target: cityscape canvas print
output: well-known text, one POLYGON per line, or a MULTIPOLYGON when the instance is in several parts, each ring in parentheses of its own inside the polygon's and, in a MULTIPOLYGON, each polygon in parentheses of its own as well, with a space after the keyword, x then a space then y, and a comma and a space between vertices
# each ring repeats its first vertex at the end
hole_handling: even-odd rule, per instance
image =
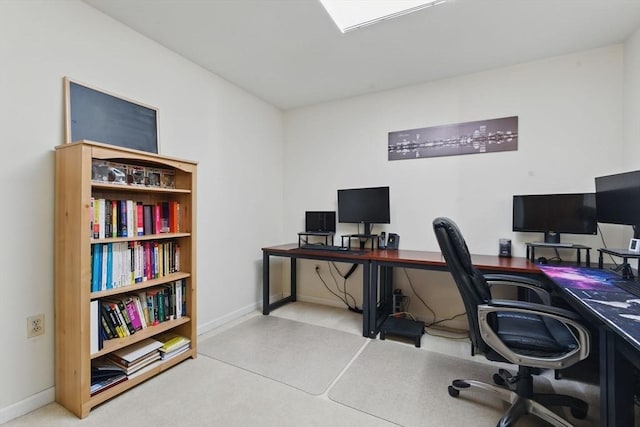
POLYGON ((518 144, 518 116, 429 127, 417 129, 389 132, 388 137, 388 160, 397 160, 470 154, 476 154, 517 150, 518 144))

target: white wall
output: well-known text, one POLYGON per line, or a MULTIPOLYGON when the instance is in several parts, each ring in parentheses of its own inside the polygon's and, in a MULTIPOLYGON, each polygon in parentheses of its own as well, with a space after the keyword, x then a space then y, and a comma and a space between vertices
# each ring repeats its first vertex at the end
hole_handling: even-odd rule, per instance
POLYGON ((0 145, 4 153, 0 175, 4 183, 2 219, 5 243, 0 250, 3 275, 0 303, 3 354, 0 365, 0 423, 52 400, 54 383, 53 312, 53 261, 54 147, 63 142, 63 76, 67 75, 79 81, 159 108, 160 148, 162 154, 198 161, 198 322, 200 332, 256 307, 261 290, 260 247, 282 241, 282 149, 283 125, 280 111, 182 58, 78 1, 29 1, 0 0, 0 114, 0 145), (46 331, 44 337, 26 339, 26 316, 45 313, 46 331))
MULTIPOLYGON (((404 88, 285 112, 285 234, 291 242, 303 226, 304 210, 336 210, 336 188, 389 185, 391 194, 391 224, 376 229, 399 233, 401 248, 439 251, 430 223, 436 216, 450 216, 460 226, 473 254, 497 254, 499 237, 512 238, 514 256, 525 256, 525 242, 541 240, 542 234, 512 233, 511 228, 512 194, 587 192, 595 190, 594 176, 620 171, 623 154, 623 45, 603 48, 404 88), (395 161, 387 161, 387 133, 392 131, 510 116, 519 116, 519 145, 517 151, 395 161)), ((423 298, 440 307, 438 319, 463 312, 447 274, 410 271, 414 285, 425 282, 450 284, 445 287, 420 287, 423 298)), ((300 281, 299 292, 301 299, 335 299, 325 291, 309 266, 301 266, 306 279, 300 281)), ((563 241, 587 244, 595 248, 602 246, 597 236, 563 235, 563 241)), ((361 294, 358 275, 348 282, 354 294, 361 294)), ((340 224, 338 234, 355 233, 355 225, 340 224)), ((396 273, 401 288, 407 281, 403 273, 396 273)), ((562 253, 563 258, 572 258, 572 251, 562 253)), ((414 299, 417 311, 420 304, 414 299)))
POLYGON ((635 170, 640 168, 640 30, 637 30, 625 43, 624 55, 625 59, 624 78, 624 139, 625 143, 623 161, 624 170, 635 170))

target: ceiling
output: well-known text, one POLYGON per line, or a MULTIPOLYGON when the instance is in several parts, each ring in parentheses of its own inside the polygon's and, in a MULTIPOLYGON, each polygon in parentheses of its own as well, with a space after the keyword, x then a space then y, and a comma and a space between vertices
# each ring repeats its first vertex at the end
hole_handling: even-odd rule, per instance
POLYGON ((640 26, 640 0, 456 0, 344 34, 340 32, 318 0, 83 0, 88 4, 181 55, 273 105, 285 110, 479 71, 622 42, 640 26))

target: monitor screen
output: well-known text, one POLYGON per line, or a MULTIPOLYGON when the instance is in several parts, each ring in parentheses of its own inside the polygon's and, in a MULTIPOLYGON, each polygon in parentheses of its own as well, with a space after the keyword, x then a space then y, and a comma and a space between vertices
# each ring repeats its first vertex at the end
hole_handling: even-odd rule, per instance
POLYGON ((570 194, 513 195, 513 231, 526 232, 545 232, 545 241, 551 243, 559 243, 559 233, 578 234, 596 234, 597 230, 596 215, 596 199, 594 193, 576 193, 570 194))
POLYGON ((365 234, 370 234, 370 228, 371 224, 390 224, 390 218, 389 187, 375 187, 373 188, 341 189, 337 191, 338 207, 338 221, 342 223, 365 223, 365 234))
POLYGON ((640 171, 635 171, 618 174, 598 177, 595 178, 597 210, 597 221, 603 223, 622 224, 635 226, 640 225, 640 171))
POLYGON ((336 211, 305 211, 305 232, 336 232, 336 211))

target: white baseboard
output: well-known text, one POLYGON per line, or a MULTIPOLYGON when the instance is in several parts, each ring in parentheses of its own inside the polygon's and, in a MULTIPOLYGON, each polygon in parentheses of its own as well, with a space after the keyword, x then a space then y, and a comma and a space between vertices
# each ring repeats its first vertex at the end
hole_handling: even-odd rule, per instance
POLYGON ((321 298, 301 295, 297 294, 297 300, 302 302, 306 302, 315 304, 335 307, 340 308, 346 308, 346 305, 341 301, 337 299, 333 298, 334 299, 328 298, 321 298))
POLYGON ((31 396, 21 401, 4 408, 0 409, 0 425, 19 417, 27 414, 39 408, 55 401, 55 387, 50 388, 31 396))

